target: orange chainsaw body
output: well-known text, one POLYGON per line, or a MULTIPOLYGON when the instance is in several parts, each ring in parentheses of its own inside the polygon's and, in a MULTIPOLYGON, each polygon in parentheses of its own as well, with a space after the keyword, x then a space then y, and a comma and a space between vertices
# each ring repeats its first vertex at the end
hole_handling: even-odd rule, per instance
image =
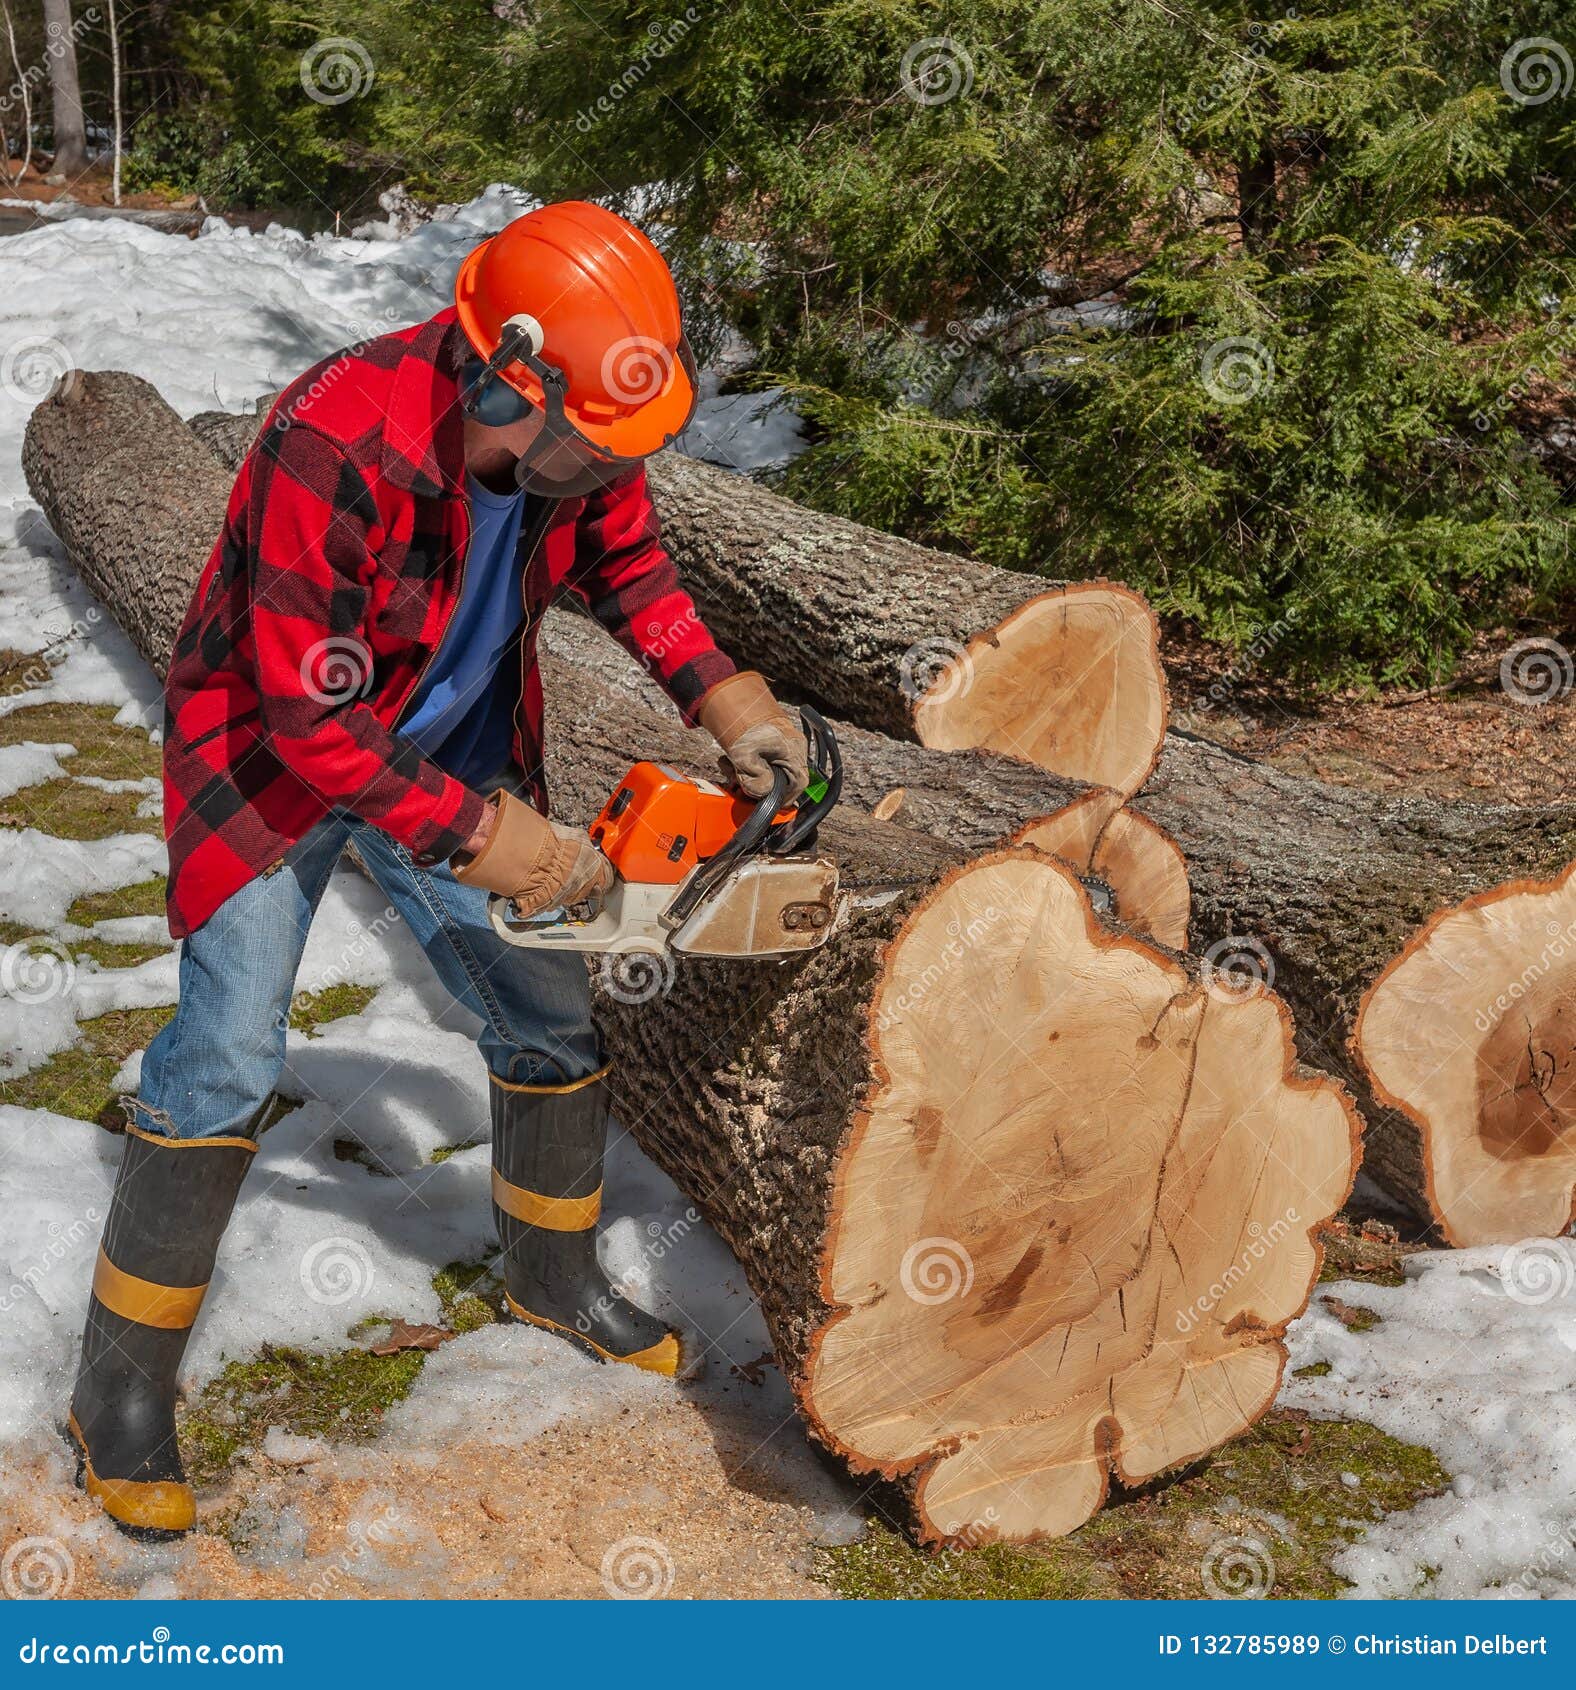
MULTIPOLYGON (((678 885, 700 863, 711 859, 731 840, 755 807, 750 799, 697 783, 658 763, 639 762, 629 770, 587 832, 625 882, 653 885, 678 885)), ((793 816, 789 808, 778 819, 793 816)))

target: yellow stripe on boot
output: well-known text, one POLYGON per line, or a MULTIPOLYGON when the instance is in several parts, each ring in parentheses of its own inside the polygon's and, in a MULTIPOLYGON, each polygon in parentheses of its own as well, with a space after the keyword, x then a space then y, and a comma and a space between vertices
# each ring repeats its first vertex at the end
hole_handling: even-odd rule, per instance
POLYGON ((174 1287, 163 1285, 126 1273, 114 1265, 101 1248, 96 1263, 92 1289, 99 1302, 116 1315, 135 1323, 167 1330, 184 1330, 196 1321, 208 1284, 189 1287, 174 1287))
POLYGON ((556 1232, 579 1232, 594 1227, 600 1212, 602 1187, 585 1197, 549 1197, 509 1183, 495 1167, 492 1172, 492 1198, 497 1207, 520 1222, 556 1232))

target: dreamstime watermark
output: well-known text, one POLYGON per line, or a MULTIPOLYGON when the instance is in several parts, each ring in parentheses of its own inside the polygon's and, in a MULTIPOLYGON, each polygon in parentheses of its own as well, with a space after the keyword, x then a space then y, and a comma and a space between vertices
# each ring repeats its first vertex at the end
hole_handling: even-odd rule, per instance
POLYGON ((1235 694, 1241 683, 1257 670, 1267 656, 1273 653, 1295 628, 1302 613, 1293 606, 1273 622, 1254 625, 1249 643, 1237 651, 1227 669, 1215 679, 1196 705, 1202 711, 1224 708, 1239 716, 1245 714, 1236 702, 1235 694))
POLYGON ((1205 350, 1200 363, 1201 380, 1206 390, 1217 403, 1229 406, 1243 405, 1267 390, 1274 384, 1275 370, 1273 356, 1265 343, 1252 336, 1233 336, 1216 341, 1205 350))
POLYGON ((920 106, 935 107, 968 95, 974 85, 975 68, 972 56, 962 44, 948 36, 932 36, 915 41, 904 52, 900 66, 900 87, 905 96, 920 106))
POLYGON ((45 685, 52 679, 54 670, 53 655, 66 646, 83 639, 94 630, 102 619, 103 613, 97 606, 91 606, 60 635, 45 633, 43 647, 28 655, 28 661, 20 668, 6 669, 6 695, 14 695, 34 690, 45 685))
POLYGON ((1499 67, 1499 81, 1504 92, 1516 105, 1533 106, 1567 96, 1576 82, 1576 72, 1570 52, 1561 44, 1547 36, 1518 39, 1503 55, 1499 67))
POLYGON ((974 1284, 975 1268, 971 1255, 962 1243, 952 1238, 935 1236, 922 1239, 909 1246, 901 1260, 899 1278, 905 1294, 916 1303, 929 1306, 939 1305, 967 1295, 974 1284))
POLYGON ((600 366, 601 383, 612 398, 623 404, 641 405, 659 396, 669 383, 676 360, 676 354, 661 341, 649 336, 636 335, 621 339, 607 348, 600 366))
POLYGON ((15 1311, 29 1295, 37 1296, 39 1286, 60 1263, 74 1257, 84 1245, 91 1244, 97 1239, 101 1217, 99 1211, 90 1207, 81 1216, 68 1221, 52 1221, 48 1227, 48 1241, 43 1250, 33 1261, 19 1271, 0 1295, 0 1314, 8 1314, 15 1311))
POLYGON ((359 918, 352 918, 347 927, 347 938, 334 962, 326 969, 314 972, 309 990, 314 993, 320 993, 333 987, 353 982, 353 966, 364 958, 393 928, 401 925, 401 916, 391 904, 369 923, 362 923, 359 918))
POLYGON ((628 1536, 610 1545, 602 1557, 600 1572, 603 1587, 610 1598, 617 1600, 640 1600, 665 1598, 671 1592, 676 1576, 674 1561, 665 1543, 658 1539, 641 1536, 628 1536))
POLYGON ((373 653, 363 640, 351 635, 330 635, 313 643, 302 656, 299 667, 300 679, 308 695, 324 706, 339 706, 367 696, 373 685, 375 669, 373 653))
POLYGON ((357 1568, 364 1559, 384 1545, 385 1540, 396 1543, 401 1535, 396 1507, 390 1505, 365 1526, 353 1519, 346 1527, 346 1536, 350 1541, 350 1547, 333 1562, 317 1573, 307 1587, 305 1594, 309 1599, 322 1600, 334 1596, 345 1582, 357 1577, 357 1568))
POLYGON ((336 36, 319 39, 302 55, 299 68, 301 87, 314 103, 328 106, 338 106, 369 92, 375 82, 375 69, 372 56, 365 46, 353 38, 336 36))
POLYGON ((1523 1567, 1514 1581, 1500 1587, 1498 1594, 1504 1599, 1537 1599, 1541 1595, 1540 1580, 1555 1571, 1564 1568, 1576 1547, 1573 1543, 1569 1526, 1561 1519, 1549 1519, 1544 1522, 1543 1528, 1548 1541, 1523 1567))
POLYGON ((30 1536, 13 1543, 0 1559, 0 1588, 10 1600, 56 1600, 68 1596, 75 1584, 76 1572, 74 1559, 67 1547, 54 1537, 30 1536))
POLYGON ((1525 1306, 1541 1306, 1568 1298, 1576 1291, 1576 1243, 1558 1239, 1532 1239, 1507 1247, 1496 1265, 1497 1274, 1509 1299, 1525 1306))
POLYGON ((1201 1577, 1205 1594, 1211 1599, 1254 1600, 1265 1598, 1274 1587, 1275 1565, 1268 1545, 1260 1538, 1229 1534, 1215 1539, 1208 1548, 1201 1564, 1201 1577))
POLYGON ((616 1002, 639 1005, 667 995, 676 979, 676 964, 667 948, 640 946, 603 953, 598 965, 598 978, 601 986, 616 1002))
POLYGON ((1557 965, 1576 954, 1576 921, 1565 925, 1551 921, 1545 927, 1546 939, 1537 957, 1528 962, 1519 975, 1507 983, 1490 1004, 1479 1009, 1473 1020, 1479 1033, 1489 1033, 1508 1014, 1516 1008, 1557 965))
POLYGON ((1278 20, 1267 23, 1256 20, 1249 24, 1247 42, 1232 49, 1227 70, 1196 94, 1178 104, 1171 122, 1177 134, 1186 137, 1226 100, 1235 98, 1255 72, 1258 61, 1263 59, 1288 26, 1298 20, 1299 12, 1293 7, 1286 10, 1278 20))
POLYGON ((1512 645, 1503 655, 1499 667, 1500 686, 1505 697, 1520 707, 1537 708, 1563 699, 1576 689, 1576 660, 1565 646, 1552 638, 1536 637, 1522 640, 1512 645))
POLYGON ((989 904, 965 922, 957 917, 947 924, 947 936, 933 957, 917 975, 905 975, 906 986, 892 997, 883 996, 876 1023, 878 1031, 885 1031, 922 1004, 933 990, 949 977, 954 968, 968 959, 981 945, 989 943, 997 926, 1008 913, 989 904))
POLYGON ((373 1262, 364 1248, 354 1240, 340 1235, 318 1241, 304 1252, 299 1265, 299 1282, 311 1301, 330 1306, 338 1306, 366 1296, 370 1292, 376 1276, 373 1262))
POLYGON ((103 21, 103 14, 95 7, 90 7, 73 19, 68 30, 56 21, 47 25, 42 61, 35 61, 23 70, 0 98, 0 118, 8 117, 14 105, 30 103, 33 91, 48 78, 51 61, 60 57, 65 50, 66 36, 74 46, 103 21))
POLYGON ((647 36, 639 54, 596 100, 576 113, 574 123, 579 133, 587 133, 600 120, 612 115, 626 96, 639 86, 654 65, 674 50, 688 35, 701 18, 701 11, 691 4, 678 19, 654 20, 647 25, 647 36))
POLYGON ((42 936, 33 936, 11 944, 0 956, 0 995, 27 1006, 38 1006, 70 995, 76 977, 76 964, 72 952, 58 940, 42 936))
POLYGON ((278 406, 269 425, 274 431, 285 432, 310 412, 315 404, 334 389, 372 342, 408 320, 410 313, 389 307, 369 318, 363 318, 357 326, 366 329, 364 333, 326 360, 307 386, 292 395, 288 404, 278 406))
POLYGON ((1213 943, 1201 957, 1201 977, 1210 995, 1224 1001, 1239 1001, 1259 996, 1273 987, 1275 974, 1274 962, 1266 946, 1255 937, 1229 934, 1213 943))
POLYGON ((1175 1315, 1175 1322, 1178 1334, 1187 1335, 1203 1317, 1208 1314, 1294 1231, 1300 1218, 1296 1208, 1289 1208, 1267 1227, 1255 1220, 1247 1225, 1248 1242, 1223 1274, 1206 1288, 1192 1303, 1175 1315))
POLYGON ((934 637, 914 643, 904 653, 899 664, 899 684, 904 696, 913 702, 943 703, 964 695, 971 689, 975 677, 972 659, 965 647, 955 641, 942 637, 934 637))
POLYGON ((47 398, 58 382, 75 368, 74 359, 64 344, 51 336, 29 335, 11 345, 0 358, 0 390, 18 403, 31 406, 47 398))
POLYGON ((632 1292, 639 1288, 640 1269, 650 1263, 661 1261, 701 1223, 701 1214, 692 1205, 676 1220, 666 1223, 656 1220, 649 1222, 638 1252, 638 1262, 632 1265, 587 1307, 577 1312, 574 1329, 583 1337, 594 1338, 598 1327, 605 1318, 615 1310, 619 1301, 633 1301, 632 1292))

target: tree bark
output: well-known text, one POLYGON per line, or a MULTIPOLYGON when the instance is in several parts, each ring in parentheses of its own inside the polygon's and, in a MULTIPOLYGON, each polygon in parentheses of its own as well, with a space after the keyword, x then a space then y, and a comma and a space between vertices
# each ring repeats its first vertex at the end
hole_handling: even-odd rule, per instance
POLYGON ((222 528, 232 477, 149 383, 124 372, 70 372, 30 417, 24 438, 23 465, 29 486, 92 591, 108 607, 161 678, 200 571, 222 528))
MULTIPOLYGON (((1350 1191, 1358 1140, 1355 1111, 1338 1085, 1296 1068, 1286 1010, 1270 993, 1244 999, 1211 991, 1198 965, 1098 919, 1070 869, 1029 846, 972 857, 960 846, 848 808, 828 818, 821 843, 840 865, 847 913, 821 950, 785 961, 755 963, 663 956, 638 980, 624 958, 592 965, 620 1119, 734 1249, 756 1294, 809 1429, 855 1472, 886 1480, 916 1535, 933 1542, 1020 1540, 1073 1530, 1098 1507, 1113 1476, 1132 1484, 1198 1457, 1248 1426, 1273 1401, 1285 1361, 1284 1327, 1303 1307, 1319 1266, 1318 1230, 1350 1191)), ((123 477, 99 471, 116 405, 142 461, 193 483, 195 437, 129 377, 101 375, 39 407, 27 441, 34 488, 92 582, 156 669, 166 662, 172 618, 145 613, 194 581, 224 508, 213 482, 200 500, 122 503, 123 477)), ((548 775, 562 813, 587 820, 637 756, 691 767, 711 761, 709 741, 648 704, 632 664, 623 683, 562 653, 550 636, 542 665, 550 710, 548 775)))
POLYGON ((1155 618, 1141 596, 1114 583, 1088 582, 1060 585, 936 551, 792 504, 742 477, 667 451, 648 462, 648 476, 667 546, 720 643, 742 663, 790 681, 801 696, 838 717, 895 737, 945 749, 981 746, 1004 751, 1081 780, 1131 793, 1148 778, 1164 735, 1167 706, 1155 618))
POLYGON ((88 166, 86 130, 81 94, 71 0, 43 0, 46 37, 45 47, 51 88, 54 147, 52 170, 73 177, 81 174, 88 166))

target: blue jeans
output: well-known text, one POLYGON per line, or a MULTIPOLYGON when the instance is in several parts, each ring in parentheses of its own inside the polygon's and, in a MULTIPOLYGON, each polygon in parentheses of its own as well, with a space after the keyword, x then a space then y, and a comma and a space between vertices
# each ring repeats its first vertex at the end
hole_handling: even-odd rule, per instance
POLYGON ((276 868, 237 891, 181 946, 178 1011, 146 1049, 135 1107, 140 1123, 170 1136, 193 1138, 240 1134, 270 1097, 284 1061, 289 1008, 312 917, 347 842, 352 843, 391 904, 425 951, 443 987, 482 1020, 478 1046, 492 1074, 519 1083, 562 1083, 585 1077, 601 1065, 583 956, 523 951, 498 939, 485 915, 486 893, 461 885, 447 868, 420 869, 391 837, 346 812, 334 811, 302 839, 276 868))

